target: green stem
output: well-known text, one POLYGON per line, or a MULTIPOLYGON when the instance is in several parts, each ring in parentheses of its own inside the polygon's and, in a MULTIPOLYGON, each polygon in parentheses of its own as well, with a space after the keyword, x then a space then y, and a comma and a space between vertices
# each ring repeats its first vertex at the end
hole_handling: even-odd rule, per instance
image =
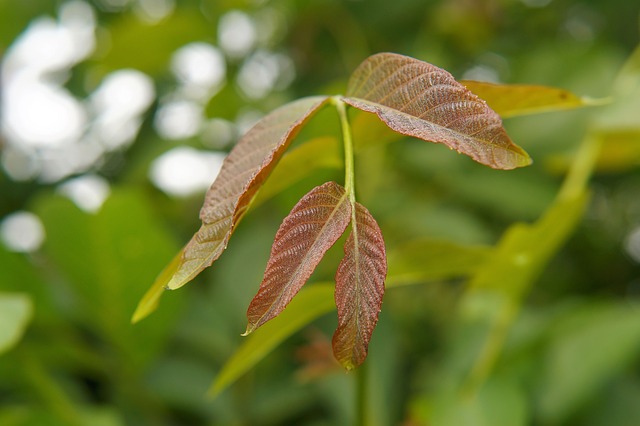
MULTIPOLYGON (((331 97, 331 103, 336 107, 339 117, 342 131, 345 160, 345 188, 352 206, 352 216, 351 220, 352 234, 356 241, 355 245, 357 248, 357 224, 355 212, 355 194, 354 149, 350 126, 346 109, 346 104, 337 96, 331 97)), ((368 388, 366 362, 358 367, 356 372, 355 411, 355 425, 360 426, 366 426, 368 423, 367 413, 368 403, 368 388)))
POLYGON ((352 204, 355 203, 355 193, 354 182, 355 178, 354 173, 354 154, 353 143, 351 133, 351 128, 349 123, 345 103, 337 96, 331 97, 331 103, 336 107, 340 120, 343 138, 343 142, 345 155, 345 188, 352 204))
POLYGON ((366 426, 368 422, 367 414, 368 410, 368 377, 367 364, 366 362, 359 366, 355 373, 356 373, 356 393, 355 397, 356 411, 355 426, 366 426))

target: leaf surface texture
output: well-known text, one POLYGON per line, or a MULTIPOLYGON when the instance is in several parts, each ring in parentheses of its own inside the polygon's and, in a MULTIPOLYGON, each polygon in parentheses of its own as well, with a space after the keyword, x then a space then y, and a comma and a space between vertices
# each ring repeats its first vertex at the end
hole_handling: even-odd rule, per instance
POLYGON ((248 322, 246 335, 280 313, 308 279, 326 252, 345 231, 351 217, 351 206, 345 188, 333 182, 328 182, 312 190, 299 201, 282 223, 276 235, 262 283, 257 294, 251 302, 247 312, 248 322))
POLYGON ((208 191, 200 215, 202 226, 185 248, 180 265, 167 284, 168 289, 177 289, 192 279, 201 271, 212 264, 224 250, 234 229, 256 193, 296 134, 308 119, 325 104, 327 97, 308 97, 288 104, 267 115, 245 134, 227 157, 218 176, 208 191))
POLYGON ((496 169, 511 169, 530 164, 531 160, 527 153, 512 142, 502 125, 501 117, 481 99, 455 80, 450 73, 431 64, 398 54, 382 53, 367 58, 352 74, 344 101, 355 108, 376 114, 385 124, 398 133, 445 145, 471 157, 476 161, 496 169))
POLYGON ((336 359, 349 371, 363 363, 368 353, 368 345, 377 322, 382 303, 387 268, 385 247, 382 234, 375 220, 364 206, 356 202, 354 206, 354 213, 352 223, 352 230, 344 247, 345 255, 337 270, 335 299, 338 312, 338 327, 333 337, 333 348, 336 359))

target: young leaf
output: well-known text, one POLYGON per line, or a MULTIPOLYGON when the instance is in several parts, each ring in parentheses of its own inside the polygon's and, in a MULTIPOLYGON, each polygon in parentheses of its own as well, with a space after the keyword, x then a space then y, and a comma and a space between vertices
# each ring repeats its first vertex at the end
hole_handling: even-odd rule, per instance
POLYGON ((393 130, 399 133, 432 142, 442 143, 459 152, 468 155, 476 161, 497 169, 511 169, 530 164, 531 160, 527 153, 511 141, 502 125, 501 118, 483 101, 454 79, 450 73, 428 63, 397 54, 381 53, 368 58, 354 71, 348 84, 347 95, 342 101, 356 108, 375 114, 393 130))
POLYGON ((307 280, 326 252, 344 232, 351 217, 351 206, 345 188, 333 182, 328 182, 312 190, 301 199, 284 220, 275 237, 266 271, 258 292, 250 304, 247 312, 248 324, 245 335, 249 334, 261 325, 278 315, 287 305, 307 280))
POLYGON ((387 271, 386 254, 382 234, 376 222, 365 207, 356 202, 354 206, 354 216, 352 220, 352 231, 345 245, 345 256, 337 269, 335 299, 338 312, 338 327, 332 340, 335 357, 348 371, 358 366, 366 359, 370 339, 377 322, 384 292, 384 282, 387 271))
POLYGON ((176 289, 187 283, 205 268, 211 265, 224 250, 233 231, 255 194, 295 135, 308 119, 325 104, 327 97, 308 97, 288 104, 272 112, 257 123, 238 143, 226 158, 220 173, 208 191, 200 215, 203 224, 185 248, 179 267, 167 283, 168 289, 176 289))
POLYGON ((502 84, 474 81, 460 81, 464 86, 476 95, 487 102, 490 107, 503 118, 558 110, 569 109, 602 104, 604 100, 596 100, 577 96, 569 91, 563 89, 536 85, 502 84))

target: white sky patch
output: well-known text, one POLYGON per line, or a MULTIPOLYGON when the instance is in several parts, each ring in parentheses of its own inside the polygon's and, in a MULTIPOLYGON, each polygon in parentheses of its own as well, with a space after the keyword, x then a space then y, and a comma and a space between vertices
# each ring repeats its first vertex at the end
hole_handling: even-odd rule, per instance
POLYGON ((153 83, 150 77, 140 71, 128 69, 116 71, 108 75, 92 96, 92 104, 98 113, 107 113, 122 116, 131 117, 142 113, 149 107, 155 96, 155 91, 153 83))
POLYGON ((236 127, 232 122, 219 118, 214 118, 205 123, 202 135, 203 144, 211 148, 218 149, 226 147, 233 143, 237 136, 237 131, 236 127))
POLYGON ((160 107, 156 114, 154 123, 157 131, 160 136, 166 139, 173 140, 186 139, 195 136, 199 131, 201 127, 203 119, 203 115, 202 106, 194 102, 183 100, 169 102, 160 107))
POLYGON ((295 73, 293 63, 290 58, 285 55, 259 50, 245 60, 239 72, 237 80, 238 85, 244 94, 251 99, 262 99, 275 89, 281 90, 289 86, 295 77, 295 73))
POLYGON ((23 74, 12 79, 10 84, 5 87, 5 92, 2 101, 2 108, 5 113, 3 117, 3 130, 11 141, 15 143, 22 143, 34 147, 44 147, 57 146, 77 140, 82 134, 87 123, 86 113, 82 105, 64 89, 56 85, 40 81, 35 75, 23 74))
POLYGON ((206 191, 218 175, 226 154, 219 152, 206 152, 187 147, 179 147, 171 150, 158 157, 152 164, 149 176, 154 185, 171 196, 182 197, 206 191))
POLYGON ((176 51, 172 57, 171 66, 172 70, 180 82, 184 85, 186 90, 196 96, 199 94, 206 97, 212 89, 216 89, 223 84, 226 76, 226 63, 223 53, 215 47, 207 43, 201 42, 197 42, 188 44, 176 51))
POLYGON ((92 95, 90 103, 95 117, 94 127, 91 132, 92 136, 100 140, 107 149, 112 150, 128 144, 136 137, 141 123, 141 116, 149 107, 155 98, 155 90, 152 79, 140 71, 127 69, 116 71, 108 75, 92 95))
POLYGON ((87 212, 94 213, 98 211, 110 193, 110 188, 107 180, 99 176, 92 174, 88 174, 67 181, 59 186, 59 191, 73 201, 78 207, 87 212))
POLYGON ((29 212, 23 211, 17 211, 5 217, 0 224, 0 237, 7 248, 10 250, 18 252, 33 252, 40 248, 44 240, 45 236, 44 228, 39 218, 35 215, 29 212))
POLYGON ((169 16, 175 9, 175 0, 138 0, 134 6, 134 10, 136 13, 144 22, 155 23, 169 16))
POLYGON ((2 64, 2 75, 3 89, 1 107, 0 128, 8 143, 3 147, 2 164, 9 176, 16 180, 40 179, 46 181, 52 181, 90 167, 92 162, 99 160, 103 152, 95 145, 85 143, 87 129, 91 127, 89 110, 87 104, 74 97, 63 85, 73 66, 91 54, 95 48, 95 36, 96 20, 93 8, 86 1, 72 0, 61 4, 58 10, 58 21, 48 17, 36 18, 10 46, 2 64))
POLYGON ((255 26, 253 20, 245 13, 237 10, 233 10, 221 16, 218 26, 218 40, 221 47, 231 58, 241 58, 250 52, 253 48, 256 42, 257 35, 255 26))

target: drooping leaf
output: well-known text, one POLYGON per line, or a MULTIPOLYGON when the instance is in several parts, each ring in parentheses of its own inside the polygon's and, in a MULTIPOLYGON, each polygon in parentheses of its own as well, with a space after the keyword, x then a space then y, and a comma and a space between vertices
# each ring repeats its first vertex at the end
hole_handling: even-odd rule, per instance
POLYGON ((312 190, 299 201, 282 223, 275 237, 266 271, 258 292, 250 304, 247 312, 248 324, 245 336, 280 313, 305 283, 326 252, 345 231, 351 217, 351 206, 344 188, 333 182, 328 182, 312 190))
POLYGON ((188 282, 217 259, 224 250, 233 231, 257 191, 303 124, 325 103, 327 97, 309 97, 290 103, 272 112, 257 123, 238 143, 225 160, 220 173, 208 191, 200 215, 203 224, 187 245, 178 268, 166 285, 170 289, 177 289, 188 282))
POLYGON ((315 283, 301 290, 282 313, 246 338, 242 344, 225 364, 216 378, 210 390, 211 396, 216 396, 259 362, 283 341, 315 319, 330 311, 335 307, 333 299, 334 287, 333 283, 315 283))
POLYGON ((364 111, 374 113, 393 130, 399 133, 432 142, 442 143, 459 152, 468 155, 476 161, 497 169, 512 169, 530 164, 531 160, 527 153, 512 142, 502 125, 501 118, 487 104, 458 82, 446 71, 425 62, 397 54, 381 53, 368 58, 354 71, 348 84, 347 97, 342 99, 350 105, 364 111))
POLYGON ((335 357, 348 371, 363 363, 368 353, 368 345, 377 322, 382 303, 387 268, 385 247, 382 234, 375 220, 364 206, 356 202, 353 207, 352 230, 344 247, 345 255, 337 270, 335 298, 338 312, 338 328, 334 334, 332 343, 335 357))
POLYGON ((0 354, 8 350, 18 342, 24 332, 25 328, 32 316, 33 309, 31 300, 26 294, 18 293, 0 293, 0 354))
POLYGON ((603 100, 598 100, 580 97, 567 90, 551 87, 536 85, 502 84, 474 81, 460 81, 464 86, 487 103, 494 111, 504 118, 522 115, 533 114, 557 110, 563 110, 602 104, 603 100))

